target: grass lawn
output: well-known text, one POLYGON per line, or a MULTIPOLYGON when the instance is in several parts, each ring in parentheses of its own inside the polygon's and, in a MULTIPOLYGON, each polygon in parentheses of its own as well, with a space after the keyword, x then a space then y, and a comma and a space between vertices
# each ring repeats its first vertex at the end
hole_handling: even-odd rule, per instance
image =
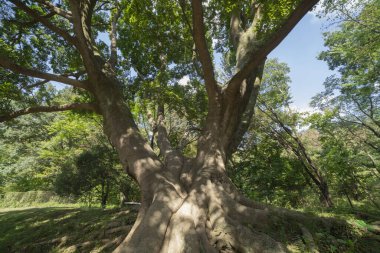
MULTIPOLYGON (((27 253, 62 252, 66 253, 75 252, 112 252, 128 233, 132 226, 137 214, 137 207, 107 209, 95 208, 63 207, 33 207, 29 208, 0 208, 0 253, 23 252, 27 253)), ((314 239, 313 243, 318 244, 319 251, 311 250, 305 236, 299 233, 307 224, 297 224, 291 221, 280 220, 272 226, 276 231, 267 231, 275 233, 278 229, 283 229, 284 241, 287 245, 289 252, 296 253, 312 252, 327 253, 351 253, 355 252, 362 253, 380 253, 380 226, 378 213, 369 214, 365 217, 344 214, 343 209, 341 214, 335 212, 309 214, 311 224, 307 226, 314 239), (312 218, 324 216, 323 221, 319 220, 318 226, 312 226, 312 218), (333 227, 329 225, 330 221, 340 220, 340 226, 333 227)))
POLYGON ((133 224, 137 214, 137 209, 118 209, 82 208, 54 207, 44 207, 42 208, 26 208, 0 209, 0 252, 6 253, 11 252, 26 252, 24 253, 41 252, 110 252, 118 245, 128 232, 133 224))

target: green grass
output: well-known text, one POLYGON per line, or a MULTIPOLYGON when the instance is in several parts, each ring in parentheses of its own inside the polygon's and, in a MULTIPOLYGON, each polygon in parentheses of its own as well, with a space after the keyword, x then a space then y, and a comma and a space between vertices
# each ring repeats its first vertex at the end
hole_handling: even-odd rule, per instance
MULTIPOLYGON (((137 212, 136 208, 111 208, 107 209, 95 208, 82 208, 71 205, 67 207, 58 206, 45 206, 22 208, 0 208, 0 252, 9 253, 14 252, 37 253, 52 252, 112 252, 127 234, 136 218, 137 212)), ((357 217, 354 212, 350 212, 342 207, 321 212, 315 211, 301 224, 291 220, 278 219, 270 228, 269 235, 283 234, 283 241, 288 247, 289 251, 294 253, 313 252, 308 250, 307 238, 300 231, 303 226, 309 230, 320 253, 328 252, 361 253, 377 253, 380 246, 380 236, 372 222, 380 220, 376 211, 367 213, 367 217, 357 217), (326 218, 317 219, 322 216, 326 218)), ((358 210, 363 216, 364 209, 358 210)), ((50 203, 42 203, 47 205, 50 203)))
POLYGON ((93 208, 89 209, 83 208, 57 207, 46 207, 42 208, 28 208, 6 209, 0 209, 0 252, 26 252, 30 253, 37 252, 111 252, 121 241, 128 232, 136 217, 136 210, 114 208, 116 209, 104 209, 93 208))
POLYGON ((342 252, 347 253, 376 253, 380 252, 380 230, 378 223, 380 220, 380 210, 368 203, 355 202, 354 209, 347 205, 343 202, 333 208, 310 208, 298 209, 297 211, 310 214, 314 216, 323 218, 326 221, 341 221, 341 226, 334 225, 327 230, 320 228, 324 226, 308 226, 311 232, 316 239, 315 241, 319 246, 320 252, 338 253, 342 252))

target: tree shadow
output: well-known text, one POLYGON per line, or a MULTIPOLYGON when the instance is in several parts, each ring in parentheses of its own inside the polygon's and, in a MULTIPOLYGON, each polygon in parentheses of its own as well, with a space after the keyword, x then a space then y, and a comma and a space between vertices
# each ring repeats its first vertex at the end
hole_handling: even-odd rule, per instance
POLYGON ((89 209, 81 208, 44 207, 10 211, 0 213, 0 252, 53 252, 57 250, 69 249, 73 252, 78 251, 88 252, 92 250, 102 248, 101 252, 105 252, 112 251, 121 241, 129 231, 136 217, 137 213, 135 209, 107 209, 93 208, 89 209), (114 239, 119 238, 119 240, 114 239))

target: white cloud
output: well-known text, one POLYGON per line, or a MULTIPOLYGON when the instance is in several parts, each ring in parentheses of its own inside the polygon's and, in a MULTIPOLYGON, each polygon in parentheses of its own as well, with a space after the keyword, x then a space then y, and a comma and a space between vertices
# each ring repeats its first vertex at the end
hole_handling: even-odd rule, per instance
POLYGON ((185 76, 183 76, 178 82, 179 85, 184 86, 188 85, 188 83, 190 80, 189 76, 187 75, 185 76))
POLYGON ((293 111, 299 112, 302 113, 317 113, 322 111, 317 108, 315 108, 308 106, 303 106, 301 107, 293 105, 290 105, 290 109, 293 111))
POLYGON ((218 42, 218 40, 214 38, 212 38, 212 47, 215 48, 215 46, 218 42))

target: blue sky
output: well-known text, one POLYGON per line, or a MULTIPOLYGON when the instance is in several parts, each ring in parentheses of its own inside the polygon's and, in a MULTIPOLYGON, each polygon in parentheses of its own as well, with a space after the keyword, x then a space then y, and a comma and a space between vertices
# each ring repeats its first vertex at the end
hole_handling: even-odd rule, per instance
POLYGON ((290 86, 293 99, 293 105, 301 111, 309 109, 309 102, 314 95, 323 90, 323 83, 326 78, 334 73, 333 71, 329 70, 326 63, 317 59, 318 54, 325 49, 324 48, 322 21, 315 17, 314 14, 308 13, 285 39, 269 56, 269 58, 278 58, 280 61, 288 64, 291 70, 290 75, 292 82, 290 86))

